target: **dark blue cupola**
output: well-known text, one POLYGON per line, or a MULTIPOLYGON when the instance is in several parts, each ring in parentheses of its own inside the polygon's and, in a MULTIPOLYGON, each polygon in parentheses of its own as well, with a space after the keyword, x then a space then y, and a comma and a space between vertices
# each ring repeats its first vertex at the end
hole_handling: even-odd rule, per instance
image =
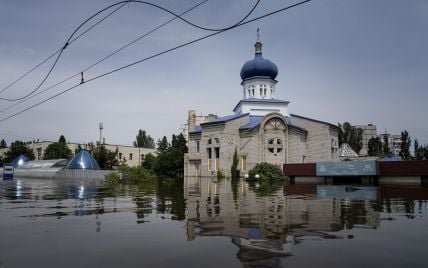
POLYGON ((258 39, 255 45, 255 55, 254 59, 247 61, 243 66, 240 72, 240 75, 243 81, 252 78, 256 77, 260 77, 269 78, 274 80, 278 73, 278 69, 276 65, 269 60, 263 58, 262 53, 262 44, 258 39))

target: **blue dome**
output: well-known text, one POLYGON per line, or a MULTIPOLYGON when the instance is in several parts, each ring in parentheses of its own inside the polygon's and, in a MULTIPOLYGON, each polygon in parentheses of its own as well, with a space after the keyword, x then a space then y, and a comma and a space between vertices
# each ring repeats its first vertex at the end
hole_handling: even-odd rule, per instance
POLYGON ((263 58, 261 50, 261 43, 257 41, 256 45, 256 51, 254 59, 246 62, 243 66, 240 73, 242 80, 245 80, 254 77, 266 77, 271 79, 275 79, 278 73, 278 69, 276 65, 269 60, 263 58))
POLYGON ((100 169, 98 164, 97 162, 89 152, 88 150, 82 149, 79 153, 75 155, 73 159, 71 160, 67 166, 68 169, 89 169, 96 170, 100 169))
POLYGON ((24 155, 21 155, 19 156, 12 161, 11 164, 15 167, 21 166, 23 164, 29 161, 30 161, 30 159, 24 155))

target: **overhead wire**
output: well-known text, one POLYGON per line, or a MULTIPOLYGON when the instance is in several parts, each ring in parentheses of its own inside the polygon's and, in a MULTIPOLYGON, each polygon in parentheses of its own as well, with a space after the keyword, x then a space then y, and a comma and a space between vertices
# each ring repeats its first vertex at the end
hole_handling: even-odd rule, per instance
MULTIPOLYGON (((179 17, 175 16, 170 19, 156 27, 124 45, 96 62, 92 64, 80 71, 50 86, 39 92, 24 99, 14 103, 0 110, 0 113, 8 110, 39 95, 52 89, 76 77, 89 70, 111 57, 115 55, 126 48, 134 44, 143 38, 149 35, 165 26, 178 18, 179 17)), ((209 0, 204 0, 184 11, 179 15, 182 16, 197 8, 209 0)))
MULTIPOLYGON (((59 53, 62 54, 62 52, 65 48, 63 45, 61 48, 56 51, 36 65, 22 75, 0 91, 0 94, 7 90, 21 80, 48 61, 52 58, 59 53)), ((83 32, 68 42, 68 46, 74 42, 98 25, 106 19, 112 15, 125 5, 127 3, 124 3, 124 4, 118 7, 109 13, 97 22, 95 23, 83 32)), ((45 77, 36 89, 28 94, 30 95, 36 91, 41 87, 48 77, 52 71, 56 64, 59 59, 60 55, 56 58, 56 59, 54 63, 50 68, 47 75, 45 77)), ((25 98, 26 96, 23 97, 18 99, 1 98, 0 96, 0 100, 10 101, 14 101, 25 98)))
POLYGON ((207 31, 213 31, 215 32, 230 29, 242 22, 251 15, 260 2, 260 0, 258 0, 250 11, 241 19, 236 23, 231 26, 224 28, 209 28, 200 26, 189 21, 177 14, 159 5, 144 1, 136 0, 124 0, 108 6, 95 13, 79 25, 70 36, 67 40, 64 45, 60 50, 53 64, 46 75, 38 86, 27 94, 23 96, 16 98, 6 98, 0 97, 0 100, 7 101, 18 101, 24 99, 39 90, 42 85, 43 85, 50 75, 58 62, 61 56, 64 51, 69 45, 70 41, 73 37, 84 25, 97 16, 103 12, 118 5, 122 5, 116 9, 123 7, 126 3, 136 3, 148 5, 162 10, 174 16, 188 24, 196 28, 201 29, 207 31))
POLYGON ((189 45, 203 40, 214 36, 229 30, 240 27, 253 22, 267 17, 284 11, 301 5, 313 0, 305 0, 285 7, 265 14, 252 19, 241 23, 231 28, 226 29, 221 31, 215 32, 193 40, 163 51, 142 59, 133 62, 129 64, 123 66, 104 73, 91 78, 86 80, 82 83, 77 84, 62 91, 33 105, 0 120, 0 124, 1 123, 7 120, 23 113, 46 102, 70 91, 82 85, 119 71, 148 60, 170 52, 189 45))

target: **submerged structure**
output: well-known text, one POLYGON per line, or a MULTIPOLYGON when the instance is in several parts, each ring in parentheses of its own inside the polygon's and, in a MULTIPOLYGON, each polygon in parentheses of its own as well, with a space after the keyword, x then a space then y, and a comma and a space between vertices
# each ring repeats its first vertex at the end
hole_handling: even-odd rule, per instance
POLYGON ((68 169, 82 169, 99 170, 100 168, 97 162, 88 150, 83 149, 78 153, 76 154, 72 160, 68 163, 67 168, 68 169))
POLYGON ((289 101, 276 99, 278 68, 274 63, 264 58, 262 52, 262 44, 258 39, 255 45, 255 57, 244 64, 240 72, 243 97, 233 109, 234 114, 216 118, 198 125, 190 115, 187 124, 189 128, 188 144, 189 152, 185 159, 185 176, 207 176, 214 175, 218 170, 229 177, 232 160, 235 149, 240 158, 238 170, 239 169, 242 176, 257 163, 262 162, 272 163, 280 167, 286 163, 300 163, 322 161, 338 161, 338 127, 333 124, 290 113, 289 108, 289 101))
POLYGON ((21 155, 19 156, 12 161, 11 164, 16 168, 23 165, 25 163, 31 160, 26 156, 24 155, 21 155))

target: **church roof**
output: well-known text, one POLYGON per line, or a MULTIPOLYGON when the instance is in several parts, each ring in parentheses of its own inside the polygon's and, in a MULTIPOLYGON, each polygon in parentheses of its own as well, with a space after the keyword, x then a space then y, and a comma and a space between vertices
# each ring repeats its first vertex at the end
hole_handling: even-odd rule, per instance
POLYGON ((250 115, 248 114, 250 113, 245 113, 243 114, 237 114, 221 117, 219 117, 213 120, 207 121, 209 122, 201 123, 201 125, 202 127, 206 125, 221 123, 225 123, 242 117, 250 115))
POLYGON ((307 120, 314 122, 328 125, 334 128, 340 128, 337 125, 327 122, 314 119, 298 115, 294 114, 290 114, 291 117, 296 117, 307 120))
POLYGON ((261 52, 262 42, 257 41, 255 45, 256 49, 254 59, 250 60, 245 63, 241 69, 240 74, 242 80, 244 80, 256 77, 266 77, 274 80, 278 73, 278 69, 276 65, 272 62, 262 56, 262 50, 261 52))
MULTIPOLYGON (((264 116, 250 116, 249 119, 250 117, 249 123, 245 125, 240 127, 240 129, 241 131, 251 129, 259 126, 263 120, 264 118, 264 116)), ((307 130, 303 128, 293 124, 292 125, 291 118, 287 117, 285 117, 287 124, 288 127, 296 129, 302 131, 307 132, 307 130)))
POLYGON ((265 99, 251 98, 247 98, 249 99, 244 99, 240 100, 236 106, 234 107, 233 111, 234 111, 243 103, 258 103, 283 104, 288 104, 291 102, 282 100, 272 98, 270 99, 265 99))

